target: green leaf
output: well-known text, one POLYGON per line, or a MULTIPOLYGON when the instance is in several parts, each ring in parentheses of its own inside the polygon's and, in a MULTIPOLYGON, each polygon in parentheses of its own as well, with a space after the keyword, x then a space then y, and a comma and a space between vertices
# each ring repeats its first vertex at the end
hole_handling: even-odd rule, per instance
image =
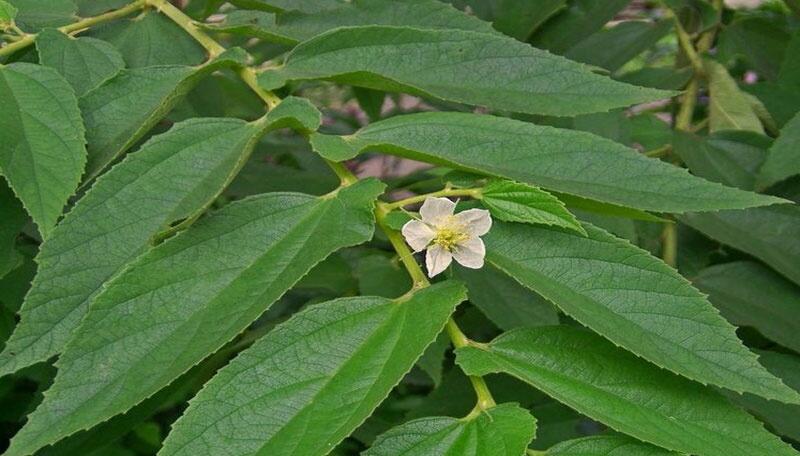
POLYGON ((291 128, 299 132, 309 133, 317 130, 321 124, 322 120, 322 113, 307 99, 290 96, 285 98, 274 108, 267 115, 267 120, 270 125, 270 129, 287 128, 291 128))
POLYGON ((55 29, 45 29, 36 36, 36 44, 41 64, 56 69, 70 83, 77 95, 81 96, 115 75, 124 68, 125 64, 120 54, 111 44, 94 38, 86 37, 73 38, 55 29))
POLYGON ((690 133, 676 132, 673 139, 673 149, 695 174, 715 182, 748 190, 754 189, 756 180, 756 173, 763 162, 771 142, 769 138, 761 134, 747 131, 724 131, 705 138, 690 133))
POLYGON ((557 192, 552 193, 565 204, 568 209, 572 211, 578 210, 606 216, 653 222, 664 222, 669 220, 643 211, 626 207, 597 201, 557 192))
POLYGON ((397 91, 497 109, 536 114, 567 115, 595 112, 668 97, 670 92, 631 86, 589 72, 586 67, 502 36, 462 30, 425 30, 410 28, 382 26, 369 26, 337 29, 318 36, 297 46, 287 57, 283 66, 262 73, 258 81, 267 89, 279 88, 289 80, 327 79, 341 83, 388 91, 397 91))
MULTIPOLYGON (((746 394, 742 396, 734 395, 728 395, 733 402, 750 411, 761 420, 767 423, 779 434, 795 440, 800 440, 800 406, 783 404, 746 394)), ((759 351, 761 362, 773 373, 783 379, 789 385, 796 389, 800 390, 800 357, 792 354, 759 351)))
POLYGON ((631 0, 608 0, 604 1, 588 0, 571 0, 569 6, 547 22, 532 36, 530 41, 535 47, 545 49, 558 54, 562 54, 591 35, 599 30, 619 12, 629 4, 631 0))
POLYGON ((709 81, 710 100, 709 107, 710 129, 711 133, 723 130, 746 130, 764 134, 764 130, 760 120, 748 98, 739 88, 737 83, 728 73, 725 67, 711 60, 706 60, 704 65, 709 81))
POLYGON ((359 259, 356 266, 355 271, 359 284, 359 291, 361 295, 377 296, 381 296, 389 298, 397 298, 409 290, 413 284, 410 278, 398 261, 384 254, 379 254, 375 253, 359 259))
POLYGON ((673 138, 673 131, 668 123, 656 115, 645 113, 634 117, 630 119, 631 137, 632 142, 640 145, 646 150, 654 150, 667 144, 672 142, 673 138))
POLYGON ((175 424, 160 453, 164 456, 178 455, 257 454, 281 455, 298 454, 298 445, 302 445, 302 454, 325 454, 363 422, 401 379, 441 330, 458 303, 465 299, 465 289, 456 282, 444 282, 395 300, 376 297, 345 298, 313 306, 303 311, 262 338, 218 373, 191 402, 183 417, 175 424))
POLYGON ((496 222, 484 239, 487 251, 486 260, 555 304, 572 317, 618 345, 660 366, 694 380, 725 387, 738 392, 752 392, 769 398, 791 402, 800 402, 800 395, 784 385, 757 363, 757 357, 737 339, 734 327, 722 318, 706 298, 675 271, 648 253, 589 224, 584 224, 588 238, 561 231, 533 226, 496 222))
POLYGON ((781 128, 800 111, 800 82, 800 78, 798 78, 796 84, 779 84, 768 82, 764 82, 742 87, 749 93, 753 94, 761 101, 775 121, 777 127, 781 128))
POLYGON ((773 81, 777 78, 781 64, 786 54, 787 44, 791 37, 785 26, 779 21, 753 15, 740 17, 724 27, 718 38, 717 57, 721 61, 727 63, 740 57, 744 59, 749 68, 753 69, 766 79, 773 81))
POLYGON ((526 0, 499 0, 499 7, 492 20, 494 28, 521 41, 525 41, 550 18, 566 7, 566 0, 541 0, 534 2, 526 0))
POLYGON ((559 316, 553 305, 541 296, 524 287, 514 280, 491 265, 487 264, 481 270, 475 270, 459 267, 454 268, 455 277, 464 282, 468 289, 470 302, 474 305, 495 324, 501 329, 507 330, 519 327, 553 325, 559 323, 559 316))
POLYGON ((101 172, 112 162, 135 144, 154 126, 203 78, 221 68, 236 65, 236 61, 223 55, 219 59, 199 67, 165 66, 125 70, 87 94, 80 99, 80 107, 84 117, 89 156, 84 181, 87 182, 101 172))
MULTIPOLYGON (((134 429, 143 423, 150 417, 176 404, 185 402, 186 396, 197 391, 219 366, 225 362, 228 355, 223 350, 191 369, 166 387, 122 415, 118 415, 108 421, 73 435, 53 445, 36 452, 34 456, 112 456, 109 446, 116 442, 121 440, 134 429)), ((126 453, 121 456, 134 456, 126 453)))
POLYGON ((451 29, 491 33, 496 33, 489 24, 461 12, 446 4, 436 0, 363 0, 355 3, 345 3, 333 9, 311 13, 294 11, 277 15, 260 11, 237 10, 228 14, 222 22, 206 26, 207 29, 256 37, 264 40, 293 45, 339 27, 375 25, 398 26, 412 26, 427 29, 451 29))
POLYGON ((364 151, 378 151, 494 176, 503 177, 557 191, 623 206, 665 212, 680 212, 757 206, 785 201, 778 198, 728 188, 690 175, 685 170, 651 158, 619 144, 587 133, 536 125, 510 119, 476 114, 439 112, 398 116, 368 125, 352 135, 341 137, 313 135, 311 140, 314 147, 323 157, 338 161, 349 159, 364 151))
POLYGON ((497 372, 507 373, 522 380, 580 412, 615 429, 647 442, 681 452, 704 456, 795 455, 794 449, 763 429, 757 421, 716 393, 700 385, 657 368, 614 346, 607 341, 589 332, 569 327, 545 327, 541 328, 522 328, 503 334, 487 345, 466 347, 457 350, 457 362, 469 375, 484 375, 497 372))
POLYGON ((551 448, 546 452, 546 456, 661 456, 678 456, 677 453, 632 439, 623 435, 600 435, 571 440, 559 443, 551 448))
POLYGON ((577 44, 564 54, 569 59, 604 68, 612 72, 616 71, 628 62, 643 52, 652 47, 672 29, 672 21, 666 20, 656 23, 652 23, 641 21, 628 21, 620 23, 612 28, 595 33, 577 44))
POLYGON ((380 120, 385 100, 387 95, 384 91, 368 89, 359 87, 353 87, 352 90, 354 96, 358 102, 360 107, 366 114, 370 122, 374 122, 380 120))
POLYGON ((365 456, 475 456, 498 455, 522 455, 535 433, 536 421, 528 411, 515 404, 501 404, 483 411, 476 415, 460 419, 449 417, 430 417, 413 420, 396 427, 378 437, 373 446, 362 454, 365 456))
POLYGON ((97 15, 112 10, 121 8, 130 3, 128 0, 76 0, 78 7, 78 14, 82 17, 88 17, 97 15))
POLYGON ((14 248, 15 242, 21 230, 26 223, 28 219, 27 215, 21 203, 4 181, 0 180, 0 220, 3 220, 0 224, 0 279, 19 265, 22 259, 21 255, 14 248))
POLYGON ((534 2, 522 0, 445 0, 458 8, 476 16, 484 21, 492 22, 495 29, 505 34, 524 42, 528 37, 548 19, 561 10, 566 7, 566 0, 541 0, 534 2))
POLYGON ((712 5, 704 0, 665 0, 664 4, 674 12, 681 24, 690 34, 694 35, 708 30, 719 23, 720 19, 720 15, 712 5))
POLYGON ((442 331, 437 337, 433 343, 429 346, 418 360, 416 364, 432 381, 434 388, 439 387, 441 383, 444 368, 444 364, 446 353, 450 348, 451 342, 445 331, 442 331))
POLYGON ((634 71, 628 72, 616 78, 623 82, 630 84, 667 90, 678 90, 684 87, 691 78, 692 72, 690 68, 684 68, 680 69, 656 67, 646 67, 634 71))
POLYGON ((0 170, 35 222, 43 238, 47 238, 56 224, 68 199, 75 192, 86 162, 86 150, 84 144, 84 129, 75 94, 65 79, 51 68, 25 63, 14 63, 0 68, 0 104, 3 108, 3 115, 0 119, 0 170))
POLYGON ((372 237, 374 226, 373 208, 375 199, 384 187, 377 180, 367 180, 320 198, 294 193, 277 193, 261 195, 236 202, 201 220, 193 227, 145 254, 128 266, 95 298, 89 311, 57 362, 58 374, 41 405, 30 415, 27 423, 13 439, 8 451, 8 456, 27 454, 124 412, 158 391, 241 332, 316 264, 338 249, 367 241, 372 237))
POLYGON ((98 29, 94 36, 112 44, 119 50, 128 68, 139 68, 166 65, 198 65, 206 59, 206 52, 196 41, 170 19, 157 11, 151 10, 135 18, 115 22, 98 29))
POLYGON ((337 8, 343 4, 346 0, 232 0, 231 3, 243 9, 253 9, 272 12, 297 11, 308 13, 320 12, 337 8))
POLYGON ((18 11, 16 7, 9 3, 3 0, 0 0, 0 25, 7 25, 13 23, 17 15, 18 11))
POLYGON ((481 189, 478 196, 482 204, 488 208, 494 217, 504 221, 559 226, 585 235, 585 232, 580 224, 570 212, 565 208, 563 203, 551 194, 537 187, 506 180, 493 180, 481 189))
POLYGON ((800 287, 786 280, 778 274, 756 262, 739 261, 713 266, 703 270, 694 278, 693 283, 702 291, 709 294, 709 299, 721 312, 724 317, 734 325, 755 327, 765 337, 800 353, 800 321, 795 317, 800 309, 800 287))
POLYGON ((760 170, 757 180, 759 186, 766 187, 776 183, 796 174, 800 174, 800 113, 798 113, 784 126, 778 138, 770 149, 766 159, 760 170))
POLYGON ((681 221, 711 238, 754 256, 767 264, 794 282, 800 285, 800 208, 796 205, 780 205, 766 208, 756 208, 744 210, 686 214, 680 217, 681 221))
POLYGON ((63 26, 74 21, 77 8, 73 0, 7 0, 18 10, 15 21, 21 28, 27 32, 35 32, 43 28, 63 26))
POLYGON ((21 311, 21 321, 6 348, 0 355, 0 375, 7 374, 60 353, 86 313, 90 302, 102 290, 103 284, 149 247, 151 240, 172 222, 190 217, 215 199, 246 159, 265 127, 235 119, 194 119, 176 125, 166 133, 154 137, 99 179, 56 228, 50 238, 43 244, 37 260, 40 270, 21 311))
POLYGON ((778 81, 785 86, 794 87, 800 87, 800 61, 795 57, 800 54, 800 31, 796 31, 787 46, 778 76, 778 81))

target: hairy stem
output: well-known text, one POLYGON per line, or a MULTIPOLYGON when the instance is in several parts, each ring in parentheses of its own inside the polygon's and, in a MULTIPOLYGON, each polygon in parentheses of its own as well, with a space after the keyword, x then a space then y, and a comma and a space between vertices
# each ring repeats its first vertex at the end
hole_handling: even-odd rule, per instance
POLYGON ((388 210, 392 210, 404 207, 413 204, 425 201, 428 197, 445 197, 449 196, 456 197, 464 197, 479 198, 481 195, 481 188, 471 188, 469 189, 446 189, 439 191, 415 196, 396 201, 385 205, 388 210))
POLYGON ((247 67, 243 67, 238 72, 238 74, 242 80, 268 107, 268 110, 274 109, 281 101, 281 99, 273 93, 262 88, 258 84, 256 72, 253 68, 247 67))
POLYGON ((662 234, 662 258, 665 263, 674 268, 677 263, 677 225, 673 222, 666 222, 662 234))
MULTIPOLYGON (((693 132, 697 130, 692 126, 692 122, 697 103, 701 81, 706 77, 702 62, 702 54, 710 50, 717 32, 718 24, 701 35, 695 47, 690 38, 677 17, 675 17, 675 26, 681 49, 690 61, 693 69, 693 74, 680 101, 680 106, 675 118, 674 128, 678 131, 693 132)), ((677 250, 678 240, 677 227, 675 223, 665 223, 662 234, 662 259, 670 266, 675 267, 677 263, 677 250)), ((717 23, 720 20, 723 6, 723 0, 712 0, 717 16, 717 23)))
MULTIPOLYGON (((62 33, 69 34, 83 30, 95 25, 107 22, 124 17, 136 11, 143 9, 147 4, 147 0, 137 0, 122 8, 91 17, 85 18, 79 21, 58 28, 62 33)), ((0 57, 10 55, 31 45, 34 43, 38 34, 27 34, 22 37, 24 38, 0 48, 0 57)))
POLYGON ((679 18, 674 17, 675 29, 681 49, 689 60, 695 75, 704 75, 704 69, 702 60, 698 52, 693 45, 692 40, 690 36, 681 23, 679 18))
POLYGON ((169 18, 183 29, 208 51, 210 58, 216 57, 223 53, 226 49, 196 26, 194 20, 185 14, 179 9, 166 0, 145 0, 147 4, 155 8, 169 18))
MULTIPOLYGON (((211 58, 217 57, 227 49, 195 25, 195 21, 179 9, 166 0, 143 0, 148 4, 156 8, 183 29, 201 45, 205 48, 211 58)), ((243 67, 238 70, 238 74, 240 78, 265 104, 268 110, 275 108, 282 100, 271 92, 260 87, 255 70, 249 67, 243 67)))

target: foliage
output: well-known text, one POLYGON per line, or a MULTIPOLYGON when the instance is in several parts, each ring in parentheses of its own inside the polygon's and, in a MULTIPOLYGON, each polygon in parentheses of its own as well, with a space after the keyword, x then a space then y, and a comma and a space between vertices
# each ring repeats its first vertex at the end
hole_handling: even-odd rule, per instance
POLYGON ((9 456, 147 455, 584 456, 606 455, 791 456, 800 444, 800 2, 771 0, 748 10, 720 0, 605 1, 577 0, 0 0, 0 390, 0 451, 9 456))

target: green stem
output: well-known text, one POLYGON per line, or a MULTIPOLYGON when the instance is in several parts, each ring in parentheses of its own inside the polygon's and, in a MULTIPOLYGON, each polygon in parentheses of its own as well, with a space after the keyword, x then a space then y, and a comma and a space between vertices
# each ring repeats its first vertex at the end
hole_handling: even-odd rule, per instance
POLYGON ((662 258, 665 263, 674 268, 677 263, 677 225, 673 222, 666 222, 662 234, 662 258))
POLYGON ((357 182, 358 178, 348 169, 341 163, 325 159, 325 161, 327 164, 340 180, 343 186, 347 186, 357 182))
POLYGON ((16 24, 12 22, 9 27, 10 30, 20 37, 25 37, 23 36, 29 35, 28 34, 19 28, 16 24))
MULTIPOLYGON (((429 286, 430 284, 426 276, 414 258, 412 253, 399 232, 391 229, 386 225, 385 220, 386 216, 390 211, 385 203, 378 203, 375 212, 376 219, 379 226, 384 232, 413 281, 413 288, 417 289, 429 286)), ((453 339, 454 344, 460 343, 461 339, 457 340, 453 339)))
MULTIPOLYGON (((389 228, 385 223, 385 217, 390 212, 389 205, 384 203, 379 203, 375 211, 376 219, 378 224, 386 235, 412 279, 414 289, 428 287, 430 283, 422 270, 415 260, 411 251, 399 233, 389 228)), ((476 408, 469 416, 473 416, 483 410, 493 407, 495 403, 487 384, 481 376, 468 376, 477 396, 476 408)), ((447 323, 445 329, 455 348, 461 348, 471 344, 471 342, 451 317, 447 323)))
MULTIPOLYGON (((211 58, 218 56, 223 53, 227 49, 195 25, 195 21, 184 13, 179 9, 166 0, 143 0, 148 4, 156 8, 183 29, 201 45, 205 48, 211 58)), ((243 67, 238 70, 238 74, 242 81, 265 103, 268 111, 273 109, 282 101, 275 94, 260 87, 255 70, 249 67, 243 67)))
POLYGON ((692 127, 692 121, 699 91, 700 83, 700 78, 695 75, 689 82, 684 93, 681 97, 680 108, 675 119, 675 129, 682 131, 691 131, 692 127))
POLYGON ((238 74, 242 80, 254 93, 256 93, 267 106, 269 111, 273 109, 281 102, 281 99, 273 93, 264 89, 258 84, 256 72, 253 68, 248 67, 244 67, 239 70, 238 74))
MULTIPOLYGON (((124 17, 136 11, 143 9, 147 5, 147 0, 137 0, 122 8, 102 14, 84 19, 58 28, 58 30, 66 34, 74 33, 98 24, 107 22, 124 17)), ((36 40, 37 34, 27 34, 20 40, 0 48, 0 57, 10 55, 33 44, 36 40)))
MULTIPOLYGON (((678 131, 693 132, 702 128, 706 119, 696 127, 691 126, 699 92, 701 80, 705 78, 701 55, 709 50, 713 44, 719 24, 701 35, 695 48, 690 38, 676 17, 675 19, 676 29, 682 50, 690 60, 693 68, 693 74, 680 101, 680 107, 675 119, 674 128, 678 131)), ((678 238, 677 227, 674 222, 667 222, 664 227, 662 233, 662 259, 670 266, 675 267, 677 263, 677 254, 678 238)), ((716 11, 718 24, 722 11, 723 0, 713 0, 713 6, 716 11)))
POLYGON ((681 49, 689 60, 695 74, 696 75, 700 75, 704 74, 704 69, 702 60, 698 52, 695 48, 691 38, 682 25, 678 17, 674 17, 675 28, 681 49))
POLYGON ((649 151, 645 151, 643 154, 648 157, 659 158, 667 155, 671 152, 672 148, 671 144, 667 144, 660 147, 649 151))
POLYGON ((155 8, 160 12, 164 14, 183 29, 208 51, 210 58, 216 57, 223 53, 226 49, 196 26, 194 20, 185 14, 179 9, 166 0, 144 0, 147 4, 155 8))
POLYGON ((393 210, 424 201, 428 198, 433 197, 462 197, 481 198, 481 188, 472 188, 470 189, 446 189, 439 191, 415 196, 396 201, 384 205, 389 210, 393 210))

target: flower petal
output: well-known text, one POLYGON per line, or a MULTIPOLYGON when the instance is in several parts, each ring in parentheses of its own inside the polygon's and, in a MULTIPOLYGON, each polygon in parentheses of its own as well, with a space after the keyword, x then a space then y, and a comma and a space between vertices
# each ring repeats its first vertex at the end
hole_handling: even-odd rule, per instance
POLYGON ((428 272, 428 276, 431 278, 437 275, 446 269, 452 263, 452 255, 449 251, 438 245, 433 245, 427 250, 426 257, 426 265, 428 272))
POLYGON ((429 197, 423 203, 419 211, 422 221, 430 225, 436 225, 443 219, 452 216, 456 205, 456 203, 447 198, 429 197))
POLYGON ((411 220, 402 226, 402 233, 406 241, 412 248, 415 253, 423 250, 430 244, 436 233, 426 224, 417 220, 411 220))
POLYGON ((489 211, 481 209, 469 209, 455 215, 457 223, 464 225, 471 236, 481 236, 488 233, 492 225, 492 220, 489 211))
POLYGON ((485 254, 485 246, 482 240, 478 238, 472 238, 457 245, 452 254, 454 258, 458 263, 467 268, 476 269, 483 267, 485 254))

